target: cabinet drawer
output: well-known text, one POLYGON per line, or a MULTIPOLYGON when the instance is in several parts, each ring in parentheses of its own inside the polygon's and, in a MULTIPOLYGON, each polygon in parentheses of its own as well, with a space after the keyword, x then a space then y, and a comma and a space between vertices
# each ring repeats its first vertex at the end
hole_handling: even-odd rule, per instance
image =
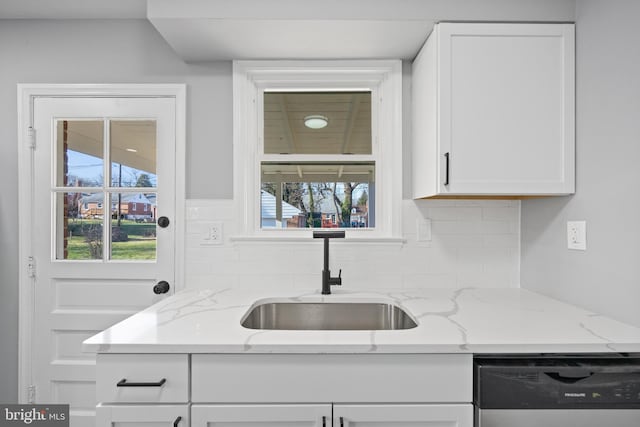
POLYGON ((104 403, 119 402, 135 403, 139 402, 174 403, 188 402, 189 390, 189 371, 188 354, 98 354, 97 359, 97 400, 104 403))
POLYGON ((194 354, 192 358, 192 401, 201 403, 212 402, 222 403, 245 402, 297 403, 314 402, 340 402, 401 403, 441 402, 470 403, 472 399, 472 357, 466 354, 245 354, 194 354))

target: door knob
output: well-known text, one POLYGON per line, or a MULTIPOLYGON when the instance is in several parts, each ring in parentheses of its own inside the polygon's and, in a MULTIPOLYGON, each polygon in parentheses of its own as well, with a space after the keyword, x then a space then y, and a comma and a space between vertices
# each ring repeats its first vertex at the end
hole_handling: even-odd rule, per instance
POLYGON ((170 288, 169 282, 165 281, 160 281, 154 286, 153 291, 156 294, 164 294, 168 292, 170 288))
POLYGON ((166 228, 170 223, 170 222, 169 218, 165 216, 162 216, 158 218, 157 223, 161 228, 166 228))

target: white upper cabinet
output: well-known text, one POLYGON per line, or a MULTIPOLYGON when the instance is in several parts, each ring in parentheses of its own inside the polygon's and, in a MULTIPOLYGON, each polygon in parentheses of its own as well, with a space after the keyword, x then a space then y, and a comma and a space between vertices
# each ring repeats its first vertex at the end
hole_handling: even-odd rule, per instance
POLYGON ((413 63, 412 113, 413 131, 413 198, 460 196, 525 196, 570 194, 575 192, 575 95, 574 91, 575 65, 574 24, 543 24, 441 23, 437 25, 413 63))

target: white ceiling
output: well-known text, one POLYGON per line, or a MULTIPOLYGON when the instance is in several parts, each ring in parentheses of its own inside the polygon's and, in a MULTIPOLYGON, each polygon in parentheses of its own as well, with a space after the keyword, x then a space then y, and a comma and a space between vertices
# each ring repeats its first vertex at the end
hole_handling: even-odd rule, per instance
POLYGON ((185 62, 239 59, 358 59, 389 58, 412 59, 430 32, 434 22, 443 21, 515 21, 574 22, 576 0, 295 0, 0 0, 0 19, 148 19, 185 62))
POLYGON ((147 10, 146 0, 0 0, 0 19, 145 19, 147 10))

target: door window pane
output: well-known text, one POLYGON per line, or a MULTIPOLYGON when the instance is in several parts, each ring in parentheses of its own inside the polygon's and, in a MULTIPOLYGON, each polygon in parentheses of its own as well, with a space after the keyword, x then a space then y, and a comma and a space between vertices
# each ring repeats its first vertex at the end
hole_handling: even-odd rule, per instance
POLYGON ((155 218, 156 204, 156 193, 110 193, 111 217, 111 260, 155 260, 157 243, 155 218))
POLYGON ((156 187, 156 122, 152 120, 110 120, 110 131, 111 181, 111 187, 156 187))
POLYGON ((52 188, 55 201, 56 241, 56 260, 155 260, 157 247, 155 222, 157 209, 156 142, 156 122, 152 120, 140 120, 104 119, 100 120, 57 120, 56 125, 57 134, 56 169, 55 183, 60 187, 99 187, 76 193, 66 192, 60 188, 52 188), (140 192, 119 192, 117 188, 139 188, 140 192), (105 168, 104 152, 109 152, 110 167, 105 168))
POLYGON ((103 193, 79 193, 55 192, 56 218, 56 259, 65 260, 85 260, 102 259, 103 247, 103 228, 102 224, 104 212, 103 193))
POLYGON ((365 228, 374 227, 375 217, 374 209, 375 187, 374 183, 375 167, 374 162, 334 163, 277 163, 263 162, 261 166, 261 228, 365 228))
POLYGON ((56 125, 56 186, 61 187, 98 187, 103 184, 104 164, 103 158, 104 150, 103 138, 104 130, 103 120, 57 120, 56 125))
POLYGON ((264 154, 372 154, 371 121, 371 92, 264 92, 264 154))

